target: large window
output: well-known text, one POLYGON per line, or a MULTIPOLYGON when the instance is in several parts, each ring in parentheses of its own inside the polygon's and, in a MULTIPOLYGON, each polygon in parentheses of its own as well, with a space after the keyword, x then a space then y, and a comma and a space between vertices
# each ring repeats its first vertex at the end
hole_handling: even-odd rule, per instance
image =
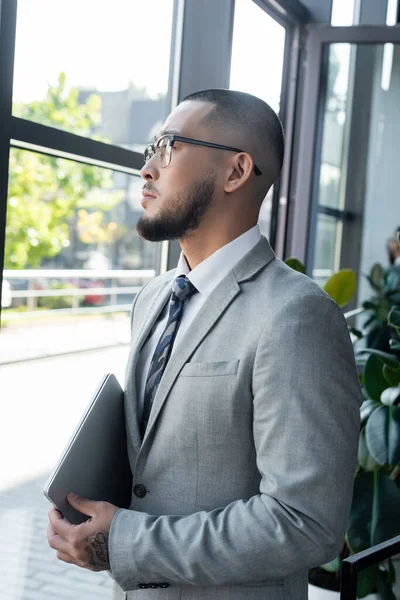
POLYGON ((18 5, 13 104, 13 114, 47 125, 134 149, 148 143, 169 112, 168 84, 172 27, 173 0, 149 0, 142 2, 127 0, 114 0, 112 4, 91 0, 18 0, 18 5), (58 110, 58 99, 70 106, 69 114, 58 110))
POLYGON ((321 159, 316 171, 315 234, 315 246, 313 256, 313 276, 321 283, 334 271, 340 268, 353 268, 358 276, 358 302, 363 301, 373 294, 366 277, 374 264, 378 262, 388 268, 387 242, 400 223, 397 178, 399 146, 398 100, 400 85, 400 46, 395 44, 364 44, 334 43, 326 47, 327 68, 326 91, 320 96, 323 100, 323 122, 321 146, 321 159))
POLYGON ((0 562, 0 593, 6 599, 30 600, 50 598, 95 600, 112 598, 112 581, 107 573, 91 573, 59 561, 46 541, 47 513, 50 506, 41 490, 104 373, 114 373, 123 385, 130 340, 130 311, 135 293, 160 271, 161 245, 147 242, 138 236, 135 225, 142 214, 140 169, 143 164, 143 148, 170 111, 173 31, 174 0, 116 0, 112 4, 89 0, 19 0, 0 4, 2 105, 0 115, 0 243, 3 248, 0 349, 1 396, 4 400, 0 417, 0 454, 5 458, 0 477, 0 541, 5 551, 0 562), (14 64, 11 34, 16 29, 14 64))
MULTIPOLYGON (((265 101, 279 114, 280 107, 282 80, 285 44, 285 28, 282 26, 252 0, 236 0, 235 8, 230 81, 230 88, 236 90, 253 94, 265 101)), ((259 222, 262 233, 269 236, 270 229, 273 191, 271 188, 262 205, 259 222)))
MULTIPOLYGON (((10 291, 9 301, 3 304, 3 324, 8 324, 35 320, 52 312, 53 317, 67 315, 103 314, 129 309, 134 294, 142 282, 154 276, 157 246, 142 239, 136 232, 136 223, 142 213, 140 202, 142 184, 139 177, 16 148, 12 148, 10 158, 9 185, 4 266, 4 284, 10 291)), ((19 352, 29 352, 26 344, 19 352)))
POLYGON ((159 260, 160 245, 145 243, 136 233, 136 222, 141 214, 139 170, 143 163, 142 151, 171 109, 170 74, 174 0, 151 0, 145 4, 126 0, 116 0, 112 8, 94 0, 86 1, 19 0, 17 8, 14 72, 12 98, 11 142, 2 299, 3 324, 20 322, 23 327, 43 314, 44 309, 56 311, 59 316, 97 311, 102 314, 125 308, 131 303, 136 287, 155 274, 159 260), (151 14, 151 35, 147 25, 151 14))
MULTIPOLYGON (((174 251, 165 244, 146 243, 136 232, 136 223, 144 211, 140 205, 142 151, 180 96, 201 89, 229 86, 228 71, 231 64, 230 88, 250 92, 267 101, 277 112, 280 108, 285 29, 251 0, 236 0, 232 58, 230 48, 232 32, 224 2, 185 2, 181 0, 117 0, 107 3, 96 0, 21 0, 0 3, 0 30, 2 101, 0 116, 0 264, 3 276, 0 345, 0 376, 3 404, 0 419, 0 455, 6 458, 0 476, 0 541, 4 550, 0 564, 0 591, 5 599, 110 600, 112 580, 106 573, 92 573, 61 562, 47 544, 46 536, 48 503, 42 494, 43 485, 104 373, 114 373, 122 384, 129 350, 131 301, 142 286, 159 272, 174 266, 174 251)), ((269 232, 271 195, 267 196, 260 221, 264 234, 269 232)))

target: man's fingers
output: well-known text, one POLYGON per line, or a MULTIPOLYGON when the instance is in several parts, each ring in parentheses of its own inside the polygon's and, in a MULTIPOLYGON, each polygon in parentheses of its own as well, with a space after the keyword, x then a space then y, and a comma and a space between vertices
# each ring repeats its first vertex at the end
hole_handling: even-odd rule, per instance
POLYGON ((67 495, 67 499, 70 505, 77 510, 85 515, 92 517, 95 517, 99 510, 101 510, 104 506, 104 502, 94 501, 82 497, 72 492, 67 495))
POLYGON ((59 535, 62 539, 68 540, 71 536, 74 529, 74 525, 72 525, 64 518, 59 518, 56 514, 52 513, 49 516, 51 525, 54 533, 59 535))
POLYGON ((58 551, 56 553, 58 559, 70 564, 75 564, 75 562, 71 556, 62 552, 58 551))
POLYGON ((75 560, 74 555, 71 551, 72 550, 71 545, 66 542, 59 537, 60 536, 54 535, 56 536, 52 536, 49 540, 49 546, 53 549, 60 553, 67 554, 70 556, 71 560, 75 560))
POLYGON ((48 514, 49 520, 52 521, 56 520, 57 519, 62 519, 63 517, 62 513, 57 509, 54 507, 53 507, 49 510, 48 514))
POLYGON ((55 535, 56 535, 52 525, 50 522, 47 528, 47 533, 49 541, 51 537, 55 535))

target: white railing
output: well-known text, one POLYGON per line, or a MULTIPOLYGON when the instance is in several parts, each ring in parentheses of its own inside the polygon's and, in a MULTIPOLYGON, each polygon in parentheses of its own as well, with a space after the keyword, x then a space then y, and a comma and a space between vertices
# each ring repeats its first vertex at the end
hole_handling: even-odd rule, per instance
POLYGON ((313 269, 312 273, 312 277, 315 278, 328 278, 335 272, 331 269, 313 269))
POLYGON ((155 270, 84 270, 80 269, 68 270, 46 269, 34 269, 30 270, 3 270, 3 281, 7 280, 10 284, 10 299, 27 298, 27 311, 21 312, 10 312, 2 310, 2 320, 10 320, 58 314, 72 314, 105 313, 130 310, 132 304, 117 304, 118 295, 135 294, 142 288, 144 284, 155 276, 155 270), (67 297, 72 298, 72 308, 37 310, 37 300, 41 297, 67 297), (79 299, 83 296, 110 296, 110 302, 107 306, 85 307, 79 307, 79 299), (110 287, 79 287, 80 279, 93 280, 105 279, 111 281, 110 287), (71 287, 59 289, 53 289, 49 287, 38 288, 37 284, 38 280, 48 280, 47 286, 52 281, 58 281, 67 280, 71 287), (27 279, 27 290, 12 290, 12 279, 27 279), (122 286, 118 284, 122 278, 132 285, 122 286))

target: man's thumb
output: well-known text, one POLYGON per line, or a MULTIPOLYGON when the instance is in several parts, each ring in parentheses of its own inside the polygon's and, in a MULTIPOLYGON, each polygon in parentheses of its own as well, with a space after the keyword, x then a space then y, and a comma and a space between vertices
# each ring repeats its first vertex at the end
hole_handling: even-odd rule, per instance
POLYGON ((67 499, 70 505, 77 510, 82 513, 89 516, 95 516, 95 503, 88 499, 82 497, 72 492, 67 495, 67 499))

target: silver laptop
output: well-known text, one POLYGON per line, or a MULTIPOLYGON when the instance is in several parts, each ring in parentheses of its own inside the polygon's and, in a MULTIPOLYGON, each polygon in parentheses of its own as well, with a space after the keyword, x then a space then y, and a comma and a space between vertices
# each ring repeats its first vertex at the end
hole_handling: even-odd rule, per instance
POLYGON ((89 499, 109 502, 121 508, 128 508, 131 500, 132 476, 128 460, 124 408, 124 393, 114 374, 106 374, 101 381, 88 406, 43 490, 49 501, 54 504, 71 523, 78 524, 90 518, 72 508, 66 498, 70 491, 89 499))

